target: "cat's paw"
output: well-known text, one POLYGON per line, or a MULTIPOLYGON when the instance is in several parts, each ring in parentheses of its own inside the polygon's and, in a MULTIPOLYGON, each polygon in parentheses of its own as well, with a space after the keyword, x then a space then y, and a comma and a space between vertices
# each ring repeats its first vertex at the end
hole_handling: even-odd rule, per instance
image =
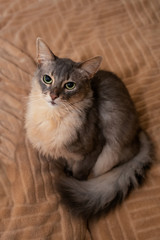
POLYGON ((73 174, 73 177, 77 179, 78 180, 82 181, 87 180, 88 176, 88 171, 87 173, 79 172, 75 174, 73 174))
POLYGON ((64 167, 64 171, 65 173, 68 177, 72 177, 73 175, 72 169, 68 166, 67 165, 64 167))

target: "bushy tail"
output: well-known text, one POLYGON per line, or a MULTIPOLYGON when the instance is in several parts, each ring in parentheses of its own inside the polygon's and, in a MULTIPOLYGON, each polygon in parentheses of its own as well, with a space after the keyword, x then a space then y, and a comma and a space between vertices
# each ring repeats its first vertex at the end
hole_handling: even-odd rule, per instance
POLYGON ((146 170, 149 167, 153 160, 152 155, 152 146, 150 141, 148 137, 145 133, 141 131, 139 136, 140 142, 140 150, 138 154, 133 158, 129 161, 115 168, 103 175, 86 181, 81 181, 65 176, 59 179, 59 182, 57 183, 57 187, 60 194, 63 202, 69 206, 76 215, 81 215, 87 218, 91 216, 95 215, 103 211, 107 211, 120 202, 125 198, 131 189, 136 187, 140 184, 140 179, 144 179, 146 170))

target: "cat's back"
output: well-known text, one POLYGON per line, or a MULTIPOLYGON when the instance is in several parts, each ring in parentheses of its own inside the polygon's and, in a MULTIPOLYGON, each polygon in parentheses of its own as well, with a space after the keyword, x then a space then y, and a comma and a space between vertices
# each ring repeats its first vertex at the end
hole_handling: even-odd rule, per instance
POLYGON ((94 97, 95 97, 97 103, 101 104, 102 103, 112 103, 118 107, 119 106, 126 108, 134 108, 133 103, 130 96, 128 91, 126 87, 120 78, 115 75, 114 73, 106 71, 100 70, 102 71, 98 71, 92 81, 91 85, 94 93, 94 97))
MULTIPOLYGON (((114 74, 110 72, 104 71, 99 71, 92 80, 92 87, 94 95, 94 103, 97 109, 99 118, 99 124, 103 130, 103 134, 108 138, 115 135, 120 139, 127 134, 133 133, 133 128, 136 133, 138 126, 138 120, 136 110, 132 100, 127 89, 121 79, 114 74)), ((129 137, 125 138, 128 139, 129 137)))

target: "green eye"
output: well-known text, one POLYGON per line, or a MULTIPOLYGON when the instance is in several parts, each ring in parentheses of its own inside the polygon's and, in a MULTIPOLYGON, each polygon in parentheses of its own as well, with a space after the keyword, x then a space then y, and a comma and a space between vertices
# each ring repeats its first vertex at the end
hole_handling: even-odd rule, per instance
POLYGON ((66 89, 71 90, 75 88, 76 84, 73 82, 67 82, 64 86, 66 89))
POLYGON ((44 75, 43 78, 43 82, 47 84, 51 84, 53 80, 52 79, 50 76, 46 75, 44 75))

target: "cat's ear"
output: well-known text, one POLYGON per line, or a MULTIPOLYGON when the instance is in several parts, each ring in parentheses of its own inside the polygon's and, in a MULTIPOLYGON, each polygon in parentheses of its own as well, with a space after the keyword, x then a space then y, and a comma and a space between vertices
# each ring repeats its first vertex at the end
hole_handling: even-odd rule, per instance
POLYGON ((81 63, 79 67, 83 70, 85 70, 88 74, 90 78, 94 76, 94 75, 98 70, 102 61, 102 57, 101 56, 97 56, 81 63))
POLYGON ((48 61, 52 61, 50 60, 54 61, 56 58, 56 57, 52 52, 48 46, 42 39, 38 37, 36 41, 37 57, 37 61, 38 65, 40 65, 48 61))

